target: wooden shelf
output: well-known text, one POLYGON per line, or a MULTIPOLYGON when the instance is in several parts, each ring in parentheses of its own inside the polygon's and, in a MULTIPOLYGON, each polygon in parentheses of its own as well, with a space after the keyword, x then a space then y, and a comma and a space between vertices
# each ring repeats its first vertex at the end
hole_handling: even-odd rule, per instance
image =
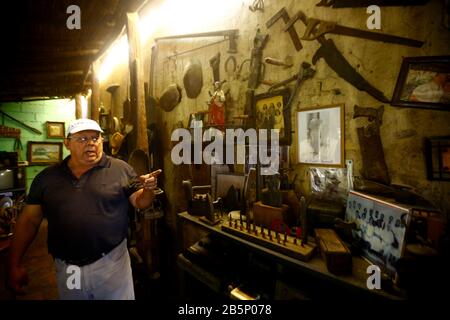
POLYGON ((24 187, 20 188, 15 188, 0 190, 0 194, 6 193, 9 192, 17 192, 24 191, 27 189, 24 187))
POLYGON ((293 268, 303 273, 335 284, 344 287, 353 291, 376 296, 381 298, 397 300, 406 299, 407 295, 405 291, 389 290, 369 290, 366 284, 368 274, 366 272, 369 262, 358 256, 352 257, 352 275, 336 275, 329 272, 325 263, 318 254, 313 255, 309 261, 302 261, 266 247, 254 242, 237 236, 222 230, 222 225, 226 222, 211 226, 201 221, 199 217, 193 216, 186 212, 178 213, 181 223, 192 223, 202 229, 207 230, 227 239, 245 246, 250 250, 255 251, 276 261, 282 264, 293 268))

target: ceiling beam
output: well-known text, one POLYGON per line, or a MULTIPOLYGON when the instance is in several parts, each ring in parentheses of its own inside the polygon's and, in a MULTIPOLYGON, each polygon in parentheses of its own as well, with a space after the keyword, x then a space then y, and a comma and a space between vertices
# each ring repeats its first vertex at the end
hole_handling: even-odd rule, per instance
POLYGON ((93 57, 98 53, 100 49, 90 49, 68 50, 63 50, 57 51, 53 50, 36 50, 18 51, 15 55, 16 60, 20 60, 24 59, 32 61, 44 59, 52 59, 71 58, 75 57, 76 58, 82 57, 87 59, 91 59, 93 57))
MULTIPOLYGON (((38 78, 41 77, 48 77, 50 78, 54 77, 71 76, 79 76, 83 75, 83 70, 79 70, 59 71, 50 71, 43 69, 41 70, 37 70, 34 72, 27 74, 26 77, 38 78)), ((21 78, 25 76, 24 74, 14 74, 10 75, 10 80, 14 80, 16 78, 21 78)))
POLYGON ((16 64, 8 65, 4 67, 4 72, 9 73, 13 75, 17 73, 38 73, 47 72, 47 73, 60 70, 60 71, 83 70, 90 63, 90 59, 82 58, 84 59, 46 59, 42 58, 44 59, 33 61, 20 61, 20 64, 16 64))

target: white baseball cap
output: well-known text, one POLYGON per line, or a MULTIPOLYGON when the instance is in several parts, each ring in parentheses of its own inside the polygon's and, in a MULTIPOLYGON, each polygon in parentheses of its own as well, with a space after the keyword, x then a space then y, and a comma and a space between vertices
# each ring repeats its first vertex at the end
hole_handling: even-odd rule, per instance
POLYGON ((103 131, 97 122, 93 120, 89 119, 78 119, 71 122, 71 123, 68 128, 68 136, 70 135, 81 131, 90 130, 96 131, 103 132, 103 131))

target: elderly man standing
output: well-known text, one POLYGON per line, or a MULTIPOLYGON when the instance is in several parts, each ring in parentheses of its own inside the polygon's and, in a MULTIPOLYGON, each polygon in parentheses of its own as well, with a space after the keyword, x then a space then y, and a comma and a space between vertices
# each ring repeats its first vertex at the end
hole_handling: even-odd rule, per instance
POLYGON ((71 154, 59 164, 47 168, 37 175, 32 184, 23 210, 19 216, 10 252, 8 282, 10 287, 17 292, 21 292, 28 281, 28 276, 21 262, 22 258, 35 236, 44 215, 48 220, 48 248, 55 261, 60 299, 134 299, 134 293, 131 268, 126 239, 128 227, 128 213, 129 203, 140 209, 150 206, 154 198, 154 191, 157 185, 157 176, 162 170, 138 177, 132 167, 123 161, 108 156, 103 152, 101 130, 97 122, 89 119, 78 119, 71 123, 64 143, 71 154))

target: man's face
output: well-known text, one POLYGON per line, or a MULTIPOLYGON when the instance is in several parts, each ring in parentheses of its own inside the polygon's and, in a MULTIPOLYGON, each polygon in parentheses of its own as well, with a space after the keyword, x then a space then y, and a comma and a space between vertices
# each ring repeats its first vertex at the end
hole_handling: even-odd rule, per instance
POLYGON ((78 132, 65 139, 65 144, 71 154, 72 159, 76 162, 85 165, 93 165, 99 162, 102 156, 103 150, 102 138, 100 132, 95 131, 91 130, 84 131, 78 132))

